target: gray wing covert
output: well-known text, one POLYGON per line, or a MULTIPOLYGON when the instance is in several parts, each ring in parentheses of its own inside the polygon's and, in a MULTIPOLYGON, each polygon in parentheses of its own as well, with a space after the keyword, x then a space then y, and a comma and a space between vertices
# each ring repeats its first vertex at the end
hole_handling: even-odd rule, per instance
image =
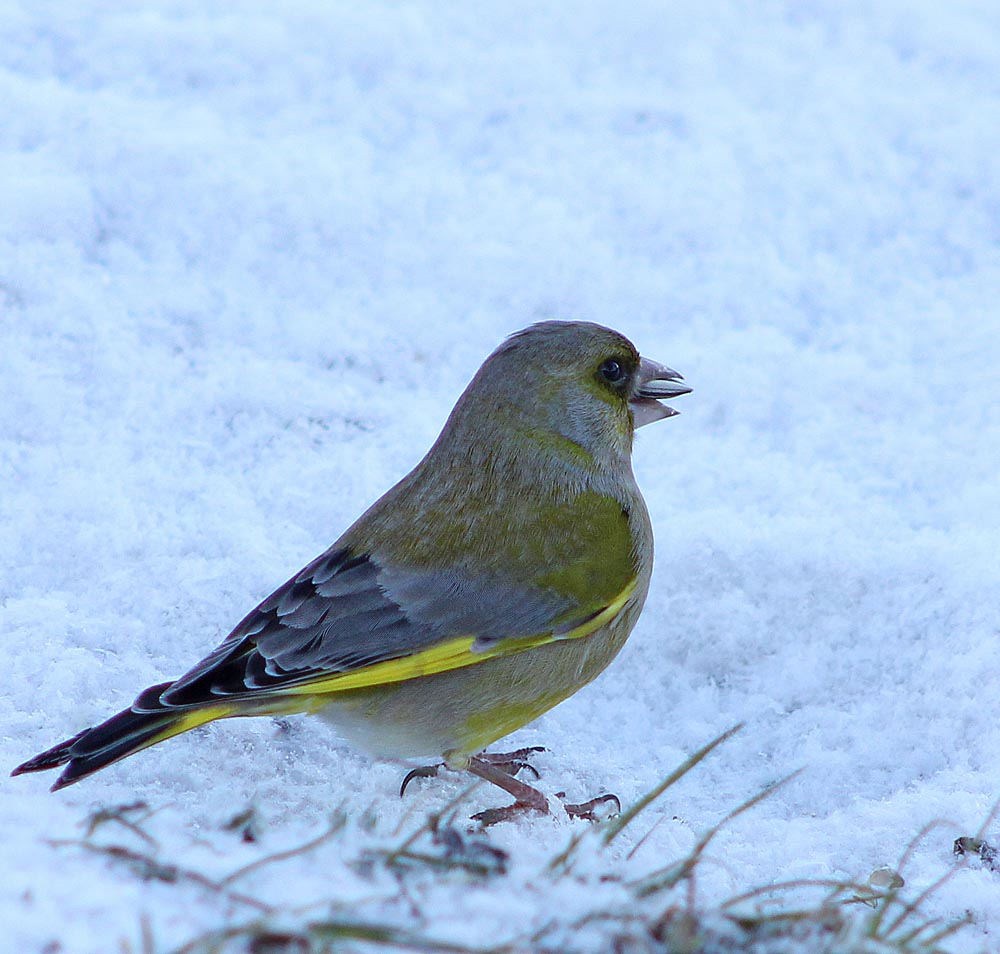
POLYGON ((463 635, 475 636, 481 645, 546 631, 568 607, 567 599, 552 592, 502 583, 494 578, 472 578, 456 569, 438 570, 381 567, 375 558, 335 547, 320 556, 256 607, 210 655, 159 694, 157 702, 173 706, 192 705, 230 695, 264 692, 299 682, 324 672, 343 672, 410 655, 445 639, 463 635))

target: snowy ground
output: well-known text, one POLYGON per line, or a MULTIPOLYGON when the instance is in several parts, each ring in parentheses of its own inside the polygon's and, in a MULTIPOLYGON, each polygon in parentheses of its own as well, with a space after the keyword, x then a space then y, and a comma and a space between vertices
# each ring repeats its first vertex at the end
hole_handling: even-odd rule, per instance
MULTIPOLYGON (((945 821, 917 844, 903 871, 911 898, 955 866, 951 840, 979 829, 1000 793, 1000 545, 1000 6, 930 0, 545 4, 88 2, 0 3, 0 612, 7 676, 0 698, 0 766, 5 769, 128 703, 139 689, 187 669, 262 596, 320 551, 425 451, 478 362, 507 334, 541 317, 593 319, 628 333, 643 353, 678 368, 696 391, 676 404, 684 415, 641 432, 634 464, 657 530, 658 560, 647 609, 624 653, 601 679, 510 741, 548 746, 541 785, 581 797, 609 788, 631 802, 705 742, 740 720, 747 725, 622 837, 615 864, 656 867, 765 785, 801 767, 802 775, 721 833, 698 887, 702 905, 787 877, 860 878, 898 860, 926 822, 945 821), (624 857, 654 820, 662 820, 632 859, 624 857)), ((238 903, 192 885, 145 881, 110 859, 50 841, 79 838, 93 809, 142 800, 158 812, 145 824, 164 857, 215 876, 322 832, 332 810, 349 798, 353 817, 335 845, 246 885, 277 902, 337 901, 354 911, 465 943, 500 943, 520 926, 589 910, 584 891, 546 890, 538 872, 578 828, 565 818, 525 819, 490 835, 513 856, 511 874, 477 889, 426 880, 413 906, 386 904, 393 880, 347 866, 369 846, 393 844, 460 791, 458 782, 420 783, 398 800, 399 766, 372 762, 309 721, 216 724, 142 754, 55 796, 43 776, 0 780, 0 910, 10 951, 138 951, 143 920, 159 951, 247 915, 238 903), (260 842, 248 846, 220 826, 253 800, 262 816, 260 842)), ((950 944, 958 952, 1000 949, 1000 875, 972 864, 924 902, 929 916, 974 919, 950 944)), ((95 835, 145 851, 151 847, 113 821, 95 835)))

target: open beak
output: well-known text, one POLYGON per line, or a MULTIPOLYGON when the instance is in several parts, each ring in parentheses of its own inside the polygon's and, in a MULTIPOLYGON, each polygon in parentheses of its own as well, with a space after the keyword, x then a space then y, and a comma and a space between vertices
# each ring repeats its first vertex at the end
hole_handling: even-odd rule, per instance
POLYGON ((633 415, 635 428, 678 414, 675 409, 660 403, 660 399, 672 398, 690 393, 692 389, 682 383, 683 379, 678 372, 645 358, 641 358, 633 394, 629 402, 633 415))

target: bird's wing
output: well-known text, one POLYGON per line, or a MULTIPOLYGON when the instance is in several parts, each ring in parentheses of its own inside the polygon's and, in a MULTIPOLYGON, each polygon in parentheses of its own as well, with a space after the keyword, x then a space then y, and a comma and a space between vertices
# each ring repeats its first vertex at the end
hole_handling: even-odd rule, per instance
POLYGON ((475 664, 491 657, 516 652, 557 639, 569 639, 589 634, 619 613, 636 586, 634 579, 612 600, 574 612, 575 600, 552 591, 509 584, 487 577, 470 578, 459 571, 385 568, 374 557, 335 547, 320 556, 253 610, 218 648, 173 684, 158 689, 151 706, 196 706, 247 696, 296 695, 312 696, 391 683, 475 664))

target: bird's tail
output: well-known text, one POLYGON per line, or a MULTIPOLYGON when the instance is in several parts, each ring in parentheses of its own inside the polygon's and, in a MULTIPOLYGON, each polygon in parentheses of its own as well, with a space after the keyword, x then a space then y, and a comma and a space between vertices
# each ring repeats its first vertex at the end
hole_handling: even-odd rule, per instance
POLYGON ((136 752, 211 721, 234 714, 234 706, 217 703, 181 709, 164 706, 157 699, 171 683, 146 689, 131 707, 120 712, 101 724, 86 730, 23 763, 13 770, 12 775, 48 770, 63 765, 67 766, 52 787, 53 791, 63 788, 107 766, 136 752))

